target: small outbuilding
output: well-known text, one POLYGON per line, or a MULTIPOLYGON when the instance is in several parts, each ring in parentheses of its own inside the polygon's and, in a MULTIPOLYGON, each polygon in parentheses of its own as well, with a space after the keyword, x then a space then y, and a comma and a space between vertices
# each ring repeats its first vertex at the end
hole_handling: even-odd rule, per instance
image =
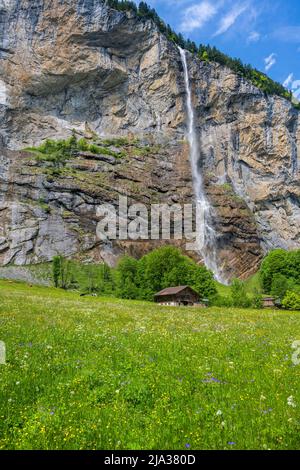
POLYGON ((277 306, 276 299, 273 297, 266 297, 262 299, 263 308, 276 308, 277 306))
POLYGON ((161 305, 170 306, 192 306, 196 305, 201 306, 200 299, 198 293, 194 291, 191 287, 187 286, 179 286, 167 288, 159 292, 154 296, 155 302, 161 305))

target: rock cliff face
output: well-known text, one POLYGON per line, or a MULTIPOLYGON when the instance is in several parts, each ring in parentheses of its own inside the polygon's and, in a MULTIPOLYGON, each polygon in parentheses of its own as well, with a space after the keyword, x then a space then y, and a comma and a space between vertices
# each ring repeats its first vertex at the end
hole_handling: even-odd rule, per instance
MULTIPOLYGON (((103 245, 96 235, 96 206, 104 202, 116 204, 120 194, 127 195, 130 200, 148 204, 160 202, 191 202, 193 195, 187 144, 185 140, 186 125, 185 92, 179 49, 160 34, 153 22, 139 19, 132 13, 113 10, 98 0, 0 0, 0 263, 28 264, 48 260, 58 253, 70 256, 83 255, 91 259, 114 263, 119 254, 126 250, 137 256, 157 245, 157 241, 118 242, 103 245), (126 137, 121 148, 123 157, 119 159, 82 154, 70 159, 59 175, 50 174, 46 165, 21 149, 39 144, 46 138, 56 139, 69 137, 74 129, 79 136, 105 138, 126 137)), ((290 103, 281 98, 266 96, 251 84, 218 64, 201 62, 189 54, 188 61, 201 153, 199 161, 205 180, 207 192, 215 210, 219 263, 226 278, 238 275, 243 278, 255 272, 264 251, 275 247, 300 248, 300 212, 299 153, 300 137, 299 114, 290 103)))

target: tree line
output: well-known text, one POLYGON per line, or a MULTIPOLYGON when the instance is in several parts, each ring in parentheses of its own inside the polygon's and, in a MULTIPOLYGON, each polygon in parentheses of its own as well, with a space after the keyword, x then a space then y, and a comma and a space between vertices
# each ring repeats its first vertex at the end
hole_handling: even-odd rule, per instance
POLYGON ((89 294, 112 295, 120 298, 153 301, 155 293, 167 287, 181 285, 188 285, 195 289, 201 298, 211 298, 216 295, 216 287, 212 273, 203 266, 198 265, 191 259, 183 254, 176 248, 172 246, 165 246, 152 251, 138 260, 126 255, 121 259, 116 268, 111 268, 106 264, 84 264, 58 256, 54 257, 52 265, 53 281, 55 287, 66 289, 80 290, 82 294, 89 294))
POLYGON ((126 299, 154 301, 154 294, 165 288, 181 285, 190 285, 199 295, 200 299, 208 299, 209 305, 218 307, 261 308, 263 295, 272 295, 284 309, 300 310, 300 250, 288 252, 284 250, 274 250, 265 257, 260 268, 257 285, 251 287, 245 282, 234 278, 224 294, 220 294, 212 273, 204 266, 196 263, 174 246, 167 245, 154 250, 138 260, 127 255, 123 256, 116 267, 112 268, 105 264, 85 264, 59 256, 54 257, 52 265, 52 277, 54 286, 59 288, 77 290, 83 295, 92 294, 116 297, 126 299))

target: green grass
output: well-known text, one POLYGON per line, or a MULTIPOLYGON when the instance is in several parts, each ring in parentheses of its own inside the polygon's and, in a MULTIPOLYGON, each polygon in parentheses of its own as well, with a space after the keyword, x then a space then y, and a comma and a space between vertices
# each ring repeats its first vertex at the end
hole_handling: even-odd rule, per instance
POLYGON ((218 294, 225 297, 230 297, 231 293, 231 287, 220 283, 216 281, 216 285, 217 291, 218 294))
POLYGON ((261 292, 262 292, 262 288, 260 282, 260 275, 258 271, 257 273, 249 278, 245 281, 245 286, 248 293, 261 292))
POLYGON ((81 297, 77 294, 49 288, 29 287, 24 284, 0 281, 0 339, 7 344, 7 365, 0 365, 0 449, 184 449, 188 443, 192 449, 300 449, 300 389, 299 385, 300 367, 292 364, 292 342, 300 339, 300 314, 290 312, 225 309, 167 308, 148 303, 103 298, 81 297))
MULTIPOLYGON (((245 288, 247 293, 251 296, 255 294, 257 292, 261 293, 262 291, 259 278, 259 272, 254 275, 248 278, 245 282, 245 288)), ((224 297, 230 297, 231 295, 231 287, 220 283, 216 282, 216 285, 218 294, 224 297)))

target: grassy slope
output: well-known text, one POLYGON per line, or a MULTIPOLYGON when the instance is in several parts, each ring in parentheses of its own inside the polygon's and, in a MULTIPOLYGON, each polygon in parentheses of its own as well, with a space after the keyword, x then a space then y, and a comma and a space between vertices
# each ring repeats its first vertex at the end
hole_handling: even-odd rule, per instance
POLYGON ((187 443, 192 449, 281 448, 300 449, 299 426, 300 389, 299 385, 300 367, 291 364, 292 342, 300 338, 300 315, 294 313, 225 309, 166 308, 147 303, 123 301, 114 299, 81 298, 76 294, 4 281, 0 281, 0 339, 6 342, 8 364, 0 366, 0 448, 29 449, 137 449, 141 448, 184 449, 187 443), (287 404, 288 396, 293 396, 296 407, 287 404))
MULTIPOLYGON (((252 295, 257 292, 261 292, 262 291, 259 280, 259 273, 256 273, 256 274, 252 276, 245 281, 245 285, 246 291, 249 295, 252 295)), ((228 286, 221 284, 217 282, 216 284, 217 286, 217 290, 219 295, 226 297, 230 297, 231 295, 231 290, 230 286, 228 286)))
POLYGON ((262 290, 260 283, 259 274, 260 273, 256 273, 256 274, 247 279, 245 282, 246 289, 248 293, 261 292, 262 290))

